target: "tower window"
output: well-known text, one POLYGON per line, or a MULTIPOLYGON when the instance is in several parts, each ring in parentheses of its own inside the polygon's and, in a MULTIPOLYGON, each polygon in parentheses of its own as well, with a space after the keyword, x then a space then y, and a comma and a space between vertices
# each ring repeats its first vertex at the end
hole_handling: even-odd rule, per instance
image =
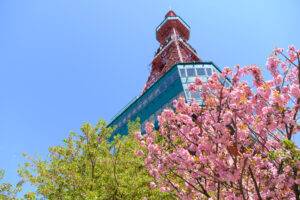
POLYGON ((180 69, 180 73, 181 77, 186 77, 186 73, 185 69, 180 69))
POLYGON ((225 83, 225 79, 222 77, 219 78, 220 83, 224 85, 225 83))
POLYGON ((185 89, 186 97, 189 98, 190 98, 190 91, 187 89, 185 89))
POLYGON ((198 68, 196 69, 197 71, 197 75, 201 76, 205 75, 205 71, 204 68, 198 68))
POLYGON ((200 99, 200 92, 198 91, 194 92, 191 93, 191 98, 198 99, 200 99))
POLYGON ((193 68, 188 68, 187 71, 187 75, 190 77, 192 77, 196 76, 195 69, 193 68))
POLYGON ((226 80, 225 82, 225 87, 229 87, 230 86, 228 82, 226 80))
POLYGON ((207 74, 209 76, 213 75, 212 74, 212 69, 210 68, 206 68, 207 74))

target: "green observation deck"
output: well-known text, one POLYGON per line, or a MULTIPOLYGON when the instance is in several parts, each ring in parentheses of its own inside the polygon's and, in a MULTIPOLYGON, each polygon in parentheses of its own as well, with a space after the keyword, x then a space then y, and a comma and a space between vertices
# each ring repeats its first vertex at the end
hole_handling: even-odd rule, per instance
MULTIPOLYGON (((150 121, 154 122, 156 127, 158 127, 157 116, 161 113, 164 108, 173 108, 172 102, 179 97, 182 96, 186 99, 186 102, 191 102, 192 99, 194 99, 201 104, 199 93, 191 93, 188 89, 188 85, 194 82, 196 77, 200 77, 203 82, 207 81, 210 76, 214 73, 220 73, 220 69, 212 62, 195 62, 191 63, 179 63, 174 65, 160 78, 152 85, 141 95, 135 98, 112 119, 108 126, 112 126, 116 128, 115 129, 114 134, 120 134, 122 135, 127 134, 127 124, 129 121, 133 121, 139 118, 141 123, 141 130, 143 134, 146 121, 150 121)), ((227 79, 224 84, 229 86, 230 82, 227 79)))

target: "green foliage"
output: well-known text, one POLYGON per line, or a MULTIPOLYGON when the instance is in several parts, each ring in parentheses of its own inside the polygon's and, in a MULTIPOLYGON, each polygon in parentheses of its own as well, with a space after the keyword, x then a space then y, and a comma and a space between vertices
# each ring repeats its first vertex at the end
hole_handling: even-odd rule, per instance
POLYGON ((268 156, 272 161, 276 161, 281 164, 279 166, 279 171, 282 172, 282 171, 285 166, 289 166, 292 167, 296 177, 300 176, 299 175, 299 167, 298 167, 300 159, 300 151, 299 149, 294 142, 288 139, 284 139, 281 141, 282 147, 276 150, 272 150, 268 152, 268 156))
POLYGON ((270 155, 268 155, 271 160, 277 160, 275 159, 279 157, 278 156, 277 152, 272 150, 271 152, 270 150, 268 154, 270 155))
POLYGON ((4 177, 5 173, 4 170, 0 170, 0 200, 13 200, 17 199, 16 197, 18 192, 20 192, 22 187, 23 182, 20 182, 15 186, 9 183, 2 183, 2 181, 1 181, 4 177))
POLYGON ((163 193, 157 190, 150 189, 149 184, 153 179, 148 174, 144 166, 144 159, 135 155, 135 152, 141 148, 139 144, 134 138, 134 134, 139 128, 139 122, 133 122, 129 123, 129 132, 127 136, 114 135, 114 139, 111 143, 108 139, 112 137, 112 128, 107 128, 105 121, 99 121, 94 128, 90 123, 84 124, 81 128, 82 134, 71 133, 64 141, 63 145, 49 148, 49 160, 36 159, 26 155, 28 162, 18 171, 24 180, 29 182, 37 188, 36 193, 30 192, 24 196, 28 199, 42 198, 59 200, 60 199, 68 200, 79 199, 141 199, 146 196, 149 199, 171 199, 170 194, 163 193))
POLYGON ((295 169, 297 168, 297 164, 300 160, 300 151, 298 147, 297 147, 293 141, 287 139, 283 139, 282 142, 283 147, 281 151, 281 157, 284 162, 289 165, 295 168, 295 169))
POLYGON ((288 150, 292 150, 296 148, 296 145, 293 143, 294 142, 288 139, 284 139, 283 138, 282 143, 285 149, 286 148, 288 150))

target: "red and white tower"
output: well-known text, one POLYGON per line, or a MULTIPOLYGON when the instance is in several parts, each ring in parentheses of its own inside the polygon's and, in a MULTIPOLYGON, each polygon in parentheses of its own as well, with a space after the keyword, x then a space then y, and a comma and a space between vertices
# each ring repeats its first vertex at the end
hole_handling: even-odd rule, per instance
POLYGON ((151 71, 146 84, 144 90, 145 91, 175 64, 179 63, 192 62, 197 62, 201 61, 194 48, 189 45, 187 41, 189 40, 190 34, 190 28, 174 11, 170 10, 165 16, 164 21, 157 27, 156 32, 156 38, 160 45, 156 53, 152 63, 151 71))

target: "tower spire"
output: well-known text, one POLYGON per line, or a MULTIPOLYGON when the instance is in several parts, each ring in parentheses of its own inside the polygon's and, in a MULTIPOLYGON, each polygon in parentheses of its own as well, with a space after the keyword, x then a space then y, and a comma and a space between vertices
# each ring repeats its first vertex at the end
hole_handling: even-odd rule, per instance
POLYGON ((183 20, 171 9, 166 13, 165 18, 161 24, 156 28, 156 38, 160 45, 155 54, 153 61, 152 60, 151 72, 148 79, 146 84, 144 90, 145 91, 157 80, 175 64, 180 63, 201 61, 196 52, 188 43, 190 35, 190 28, 188 24, 183 20))

